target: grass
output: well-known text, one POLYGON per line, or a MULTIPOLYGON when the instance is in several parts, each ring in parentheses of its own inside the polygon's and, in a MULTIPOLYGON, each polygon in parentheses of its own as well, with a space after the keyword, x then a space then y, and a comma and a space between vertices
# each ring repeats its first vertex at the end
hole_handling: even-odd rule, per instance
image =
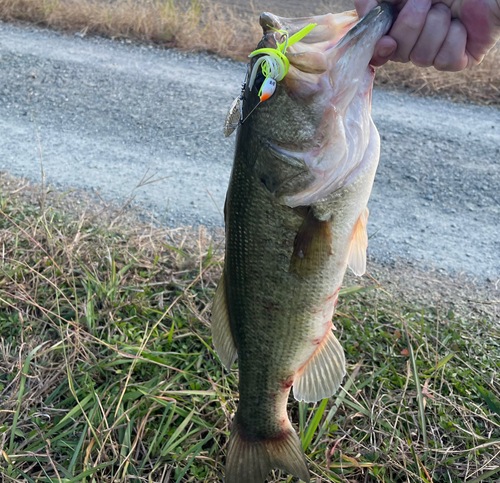
MULTIPOLYGON (((256 19, 257 13, 240 15, 234 7, 220 5, 215 2, 192 0, 112 0, 0 0, 0 19, 8 21, 25 21, 63 30, 150 42, 169 47, 175 47, 190 51, 205 51, 246 61, 249 53, 254 49, 262 34, 256 19)), ((393 89, 403 89, 414 94, 447 98, 457 101, 466 101, 495 105, 500 104, 500 48, 496 48, 488 55, 480 66, 457 73, 442 73, 432 68, 424 69, 410 65, 391 63, 379 69, 375 85, 393 89)), ((345 8, 340 1, 338 8, 345 8)))
POLYGON ((470 102, 488 105, 500 106, 500 47, 497 46, 488 54, 480 65, 460 72, 440 72, 433 68, 422 68, 409 64, 389 63, 378 69, 375 84, 380 87, 385 88, 405 90, 415 95, 437 97, 459 102, 470 102))
MULTIPOLYGON (((209 237, 204 231, 166 230, 125 218, 122 210, 96 209, 77 204, 78 197, 32 189, 6 175, 0 178, 0 471, 3 482, 221 482, 231 418, 237 406, 237 368, 227 374, 213 350, 210 331, 210 305, 224 260, 218 239, 209 237)), ((349 375, 338 395, 311 406, 290 399, 288 408, 317 481, 348 482, 494 482, 500 479, 500 327, 497 321, 471 313, 461 316, 444 307, 424 306, 403 298, 393 299, 382 286, 367 277, 362 285, 343 288, 335 322, 347 357, 349 375)), ((292 481, 276 471, 273 481, 292 481)))

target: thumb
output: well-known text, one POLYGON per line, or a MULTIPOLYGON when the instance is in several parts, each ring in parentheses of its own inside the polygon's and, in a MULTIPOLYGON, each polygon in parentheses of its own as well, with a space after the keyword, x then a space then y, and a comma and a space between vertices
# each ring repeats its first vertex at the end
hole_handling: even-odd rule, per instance
POLYGON ((383 36, 377 43, 375 47, 373 56, 370 64, 377 67, 382 65, 386 63, 391 57, 396 50, 397 46, 396 41, 392 37, 388 36, 383 36))

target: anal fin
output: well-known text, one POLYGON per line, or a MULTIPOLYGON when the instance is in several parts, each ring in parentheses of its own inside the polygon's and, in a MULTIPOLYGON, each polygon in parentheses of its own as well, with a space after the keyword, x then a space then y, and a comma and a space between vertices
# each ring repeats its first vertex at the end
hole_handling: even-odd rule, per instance
POLYGON ((225 281, 224 273, 219 282, 214 299, 212 313, 212 327, 213 343, 221 361, 229 371, 237 358, 237 351, 231 331, 229 321, 229 316, 227 307, 225 281))
POLYGON ((366 270, 366 254, 368 243, 367 229, 366 229, 369 212, 368 208, 365 209, 357 221, 354 227, 351 242, 350 250, 348 258, 348 264, 355 275, 360 276, 364 274, 366 270))
POLYGON ((312 356, 296 375, 293 385, 293 392, 294 396, 298 401, 315 402, 332 396, 338 389, 346 373, 344 352, 339 342, 330 328, 324 338, 312 356))

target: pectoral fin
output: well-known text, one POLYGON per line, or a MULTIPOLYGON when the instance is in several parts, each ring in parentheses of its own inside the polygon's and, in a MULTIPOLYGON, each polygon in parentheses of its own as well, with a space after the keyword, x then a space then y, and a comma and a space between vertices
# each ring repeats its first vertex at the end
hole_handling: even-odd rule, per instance
POLYGON ((315 216, 313 210, 310 209, 300 227, 295 238, 293 251, 290 264, 290 272, 295 273, 303 278, 316 274, 323 266, 326 259, 332 255, 332 234, 330 222, 318 220, 315 216))
POLYGON ((229 371, 237 358, 237 351, 231 331, 229 322, 229 318, 227 306, 225 282, 224 275, 222 275, 217 288, 213 303, 212 316, 212 327, 213 343, 221 361, 229 371))
POLYGON ((352 236, 350 250, 348 258, 348 264, 355 275, 360 276, 364 274, 366 270, 366 254, 368 243, 367 229, 366 229, 369 212, 368 208, 365 208, 364 212, 360 216, 355 225, 352 236))
POLYGON ((303 367, 296 376, 293 385, 293 393, 296 400, 308 402, 315 402, 325 398, 331 397, 337 390, 341 383, 346 372, 344 352, 339 342, 331 330, 329 329, 323 340, 307 363, 303 367))

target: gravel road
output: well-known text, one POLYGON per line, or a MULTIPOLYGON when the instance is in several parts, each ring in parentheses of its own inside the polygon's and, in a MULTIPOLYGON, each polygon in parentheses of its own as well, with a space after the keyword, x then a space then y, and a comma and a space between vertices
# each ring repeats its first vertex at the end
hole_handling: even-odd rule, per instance
MULTIPOLYGON (((0 23, 0 169, 36 181, 41 179, 38 133, 43 157, 43 168, 48 182, 57 187, 97 190, 104 199, 120 200, 133 190, 147 171, 168 179, 137 189, 137 199, 161 216, 167 225, 196 224, 221 227, 223 221, 220 213, 231 168, 234 138, 224 139, 221 128, 228 106, 237 94, 245 72, 243 64, 206 55, 192 55, 110 40, 66 35, 31 27, 17 27, 0 23)), ((369 250, 372 257, 385 263, 401 256, 421 266, 440 268, 452 273, 464 271, 479 279, 500 279, 500 110, 492 108, 454 104, 446 101, 413 98, 403 94, 375 91, 373 101, 373 116, 382 137, 382 155, 370 205, 369 233, 371 237, 369 250)))

